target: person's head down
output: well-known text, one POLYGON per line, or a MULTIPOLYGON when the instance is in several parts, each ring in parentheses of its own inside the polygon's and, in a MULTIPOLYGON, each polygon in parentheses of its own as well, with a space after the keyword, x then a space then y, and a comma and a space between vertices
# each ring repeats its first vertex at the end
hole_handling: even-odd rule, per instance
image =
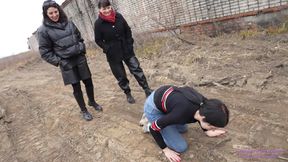
MULTIPOLYGON (((228 124, 229 120, 229 111, 226 105, 221 101, 217 99, 207 99, 209 100, 204 100, 202 105, 200 106, 199 113, 202 117, 204 117, 202 121, 203 123, 207 123, 212 126, 217 127, 224 127, 228 124)), ((201 124, 202 126, 202 123, 201 124)))
POLYGON ((66 15, 60 6, 53 0, 45 0, 42 6, 43 14, 43 21, 46 22, 53 22, 51 23, 63 22, 67 21, 67 17, 66 15))

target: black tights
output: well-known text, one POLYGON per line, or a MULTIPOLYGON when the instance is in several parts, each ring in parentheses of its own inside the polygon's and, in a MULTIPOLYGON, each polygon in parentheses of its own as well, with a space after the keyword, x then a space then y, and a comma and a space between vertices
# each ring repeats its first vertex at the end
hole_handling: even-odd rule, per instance
MULTIPOLYGON (((73 90, 73 94, 82 112, 83 111, 87 111, 87 110, 83 96, 82 90, 81 89, 81 85, 79 81, 78 83, 72 84, 73 90)), ((88 96, 89 102, 95 102, 94 95, 94 90, 93 83, 91 78, 84 80, 83 81, 84 85, 85 85, 87 96, 88 96)))

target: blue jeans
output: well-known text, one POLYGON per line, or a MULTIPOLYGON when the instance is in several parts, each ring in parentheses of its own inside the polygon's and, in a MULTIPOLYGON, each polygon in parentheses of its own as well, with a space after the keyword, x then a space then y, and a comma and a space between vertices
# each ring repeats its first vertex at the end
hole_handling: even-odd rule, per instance
MULTIPOLYGON (((179 153, 181 153, 187 150, 188 146, 187 142, 186 141, 181 134, 187 131, 187 125, 182 125, 178 124, 180 125, 171 125, 167 126, 163 129, 160 130, 160 132, 164 140, 164 141, 169 148, 179 153)), ((152 92, 150 96, 146 99, 144 106, 144 113, 150 123, 152 123, 156 120, 164 116, 165 114, 158 110, 155 105, 154 100, 154 93, 156 92, 152 92)))

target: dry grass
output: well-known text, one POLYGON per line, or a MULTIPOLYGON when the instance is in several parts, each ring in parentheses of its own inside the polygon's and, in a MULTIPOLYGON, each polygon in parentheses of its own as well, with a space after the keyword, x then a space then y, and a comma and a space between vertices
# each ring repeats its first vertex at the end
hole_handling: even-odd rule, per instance
POLYGON ((270 34, 280 34, 287 33, 288 31, 288 21, 284 22, 281 26, 275 27, 272 26, 267 29, 267 33, 270 34))
POLYGON ((167 40, 167 38, 155 38, 154 40, 150 41, 145 41, 142 45, 142 46, 135 49, 135 54, 136 52, 137 56, 146 58, 150 58, 154 55, 156 55, 160 53, 162 48, 164 47, 167 40))
POLYGON ((239 32, 239 34, 242 38, 243 39, 253 37, 258 35, 264 31, 266 34, 270 35, 274 35, 286 33, 288 32, 288 20, 286 21, 280 25, 278 26, 271 26, 263 30, 263 29, 254 28, 252 29, 243 30, 239 32))
POLYGON ((6 69, 10 67, 22 67, 30 63, 31 63, 37 59, 40 59, 40 55, 31 51, 26 51, 28 52, 23 52, 16 55, 11 56, 0 59, 0 70, 6 69))
POLYGON ((244 30, 240 31, 239 35, 243 38, 241 39, 250 38, 248 37, 253 37, 259 34, 259 31, 256 29, 247 29, 249 30, 244 30))

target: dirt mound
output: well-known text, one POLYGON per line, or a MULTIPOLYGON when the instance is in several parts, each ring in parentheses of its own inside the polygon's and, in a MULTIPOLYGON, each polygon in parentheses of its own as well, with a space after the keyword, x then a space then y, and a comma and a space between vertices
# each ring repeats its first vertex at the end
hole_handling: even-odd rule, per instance
MULTIPOLYGON (((286 37, 272 36, 247 38, 243 40, 237 35, 225 35, 213 39, 207 38, 193 40, 197 45, 188 45, 174 39, 162 39, 153 43, 158 48, 151 50, 152 47, 143 45, 139 58, 152 89, 164 84, 188 85, 194 86, 209 97, 219 98, 225 101, 231 110, 231 121, 228 127, 229 134, 222 138, 207 138, 197 125, 189 125, 189 131, 184 135, 189 143, 189 150, 181 156, 184 161, 276 161, 285 158, 283 152, 288 150, 288 122, 286 105, 288 104, 288 63, 286 37), (262 150, 261 154, 256 158, 256 150, 262 150), (267 158, 269 154, 274 157, 267 158)), ((50 65, 38 58, 28 62, 23 66, 16 65, 0 71, 0 137, 1 141, 0 154, 0 162, 25 161, 45 162, 50 161, 109 161, 125 162, 129 161, 154 162, 166 160, 164 156, 149 134, 144 134, 138 124, 142 114, 145 95, 143 91, 137 84, 134 78, 129 74, 132 92, 136 100, 136 104, 128 104, 125 97, 114 79, 103 54, 98 51, 90 50, 88 59, 95 87, 96 99, 104 107, 104 112, 97 112, 90 109, 94 118, 90 123, 82 120, 70 86, 64 87, 59 69, 50 65)))

